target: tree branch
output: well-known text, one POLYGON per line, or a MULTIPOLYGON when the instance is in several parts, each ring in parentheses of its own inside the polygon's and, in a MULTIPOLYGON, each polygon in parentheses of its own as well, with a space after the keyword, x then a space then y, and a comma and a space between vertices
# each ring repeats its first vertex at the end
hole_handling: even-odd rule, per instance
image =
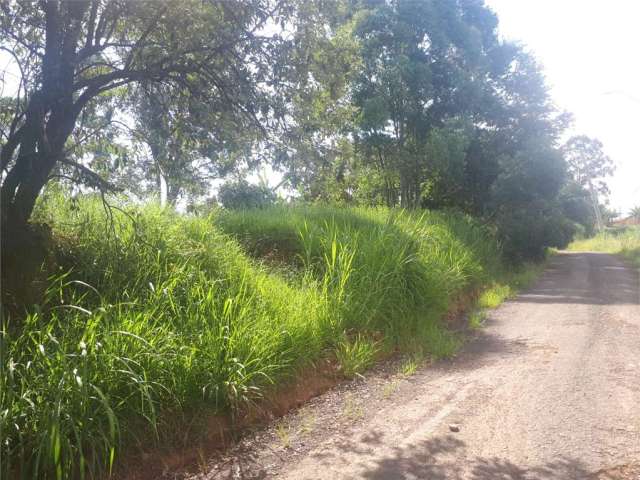
POLYGON ((63 158, 59 161, 64 165, 66 165, 76 169, 81 177, 83 177, 88 185, 98 188, 102 192, 121 192, 123 189, 104 179, 97 173, 85 166, 67 158, 63 158))

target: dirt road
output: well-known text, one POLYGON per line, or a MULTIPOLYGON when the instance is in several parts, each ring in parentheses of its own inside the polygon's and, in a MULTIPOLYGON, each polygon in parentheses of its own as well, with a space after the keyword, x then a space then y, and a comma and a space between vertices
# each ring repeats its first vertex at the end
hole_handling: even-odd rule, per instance
MULTIPOLYGON (((553 258, 544 274, 530 290, 490 313, 486 325, 455 360, 422 369, 385 401, 371 394, 372 389, 355 390, 351 402, 359 402, 361 410, 346 432, 333 418, 345 411, 344 402, 330 415, 322 415, 322 397, 315 405, 322 420, 307 441, 286 440, 294 445, 272 446, 264 451, 278 449, 277 462, 267 455, 254 454, 254 467, 245 475, 237 465, 228 472, 228 478, 335 479, 567 479, 608 478, 640 479, 640 291, 638 273, 613 256, 594 253, 561 253, 553 258), (460 427, 458 433, 451 430, 452 423, 460 427)), ((208 478, 219 478, 211 470, 208 478)))

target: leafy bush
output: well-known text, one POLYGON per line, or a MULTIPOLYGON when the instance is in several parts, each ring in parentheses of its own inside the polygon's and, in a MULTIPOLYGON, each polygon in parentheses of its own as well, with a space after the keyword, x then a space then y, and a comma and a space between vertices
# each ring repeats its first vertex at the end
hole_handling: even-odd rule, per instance
POLYGON ((501 212, 496 221, 497 231, 506 257, 517 262, 532 260, 540 260, 544 258, 548 247, 564 248, 570 243, 576 232, 576 228, 574 224, 561 214, 553 209, 532 205, 531 207, 515 208, 501 212))
POLYGON ((564 186, 559 195, 559 202, 561 210, 565 216, 576 224, 577 234, 588 237, 595 233, 595 228, 596 220, 590 195, 588 190, 576 183, 571 182, 564 186))

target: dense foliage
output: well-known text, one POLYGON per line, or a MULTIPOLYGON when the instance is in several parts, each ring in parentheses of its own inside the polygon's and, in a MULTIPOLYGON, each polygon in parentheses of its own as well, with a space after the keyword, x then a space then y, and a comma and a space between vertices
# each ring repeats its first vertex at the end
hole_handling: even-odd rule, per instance
POLYGON ((238 411, 322 358, 339 358, 339 371, 346 376, 359 372, 379 355, 399 350, 437 357, 452 355, 459 340, 441 324, 443 314, 460 295, 504 278, 499 249, 491 234, 468 217, 459 214, 399 213, 388 209, 285 207, 240 212, 216 211, 209 217, 183 216, 158 207, 127 208, 128 214, 115 212, 111 223, 98 198, 80 199, 72 205, 61 195, 49 196, 35 215, 52 226, 60 243, 56 251, 61 269, 48 285, 47 303, 28 316, 20 331, 0 330, 0 476, 20 471, 28 478, 66 477, 110 468, 121 444, 136 449, 160 443, 181 446, 181 441, 196 442, 202 434, 203 416, 238 411))
MULTIPOLYGON (((24 228, 39 194, 48 182, 81 183, 104 191, 120 189, 142 196, 160 193, 170 203, 198 203, 210 195, 212 182, 266 162, 283 173, 286 186, 306 200, 348 204, 438 208, 451 207, 488 219, 514 258, 535 257, 547 246, 565 244, 566 216, 589 230, 597 218, 587 218, 578 202, 598 204, 593 180, 586 182, 580 164, 594 166, 587 157, 599 148, 597 141, 577 136, 565 149, 557 142, 569 118, 552 104, 539 67, 527 51, 498 37, 498 17, 480 0, 415 1, 333 0, 218 2, 212 0, 191 2, 107 0, 49 1, 38 4, 27 2, 2 3, 1 50, 9 52, 20 78, 14 96, 3 98, 2 131, 2 220, 5 230, 24 228), (575 189, 590 190, 588 200, 575 189), (564 189, 572 176, 576 186, 564 189)), ((20 251, 5 235, 5 249, 20 251)), ((598 175, 607 174, 608 164, 602 164, 598 175)))
POLYGON ((264 185, 255 185, 241 179, 224 183, 220 188, 218 192, 218 200, 226 209, 244 209, 261 208, 272 205, 276 202, 277 196, 271 189, 264 185))

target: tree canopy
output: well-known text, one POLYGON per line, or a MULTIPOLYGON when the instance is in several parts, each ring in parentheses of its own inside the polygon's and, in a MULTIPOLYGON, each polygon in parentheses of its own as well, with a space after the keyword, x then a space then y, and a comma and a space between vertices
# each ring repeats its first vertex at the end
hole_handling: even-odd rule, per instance
POLYGON ((163 190, 169 203, 213 197, 214 182, 265 163, 280 171, 288 187, 297 190, 302 200, 412 208, 453 208, 487 219, 516 256, 539 255, 544 246, 566 242, 569 221, 590 222, 575 200, 592 188, 602 195, 611 164, 597 141, 578 136, 561 148, 559 141, 571 117, 553 106, 539 64, 521 47, 499 38, 497 16, 480 0, 411 0, 245 1, 47 0, 40 2, 2 2, 0 49, 10 56, 21 76, 16 93, 1 99, 2 229, 25 229, 39 194, 48 182, 80 183, 104 192, 122 190, 144 196, 163 190), (533 243, 522 246, 516 238, 527 238, 533 243))
POLYGON ((258 124, 268 116, 268 87, 273 88, 271 67, 277 38, 262 33, 267 22, 277 21, 282 13, 278 3, 266 0, 244 1, 138 1, 106 0, 66 1, 48 0, 41 2, 3 2, 0 29, 2 36, 1 48, 12 55, 21 73, 21 78, 12 119, 3 133, 4 138, 0 160, 4 175, 1 194, 3 223, 14 226, 27 221, 40 191, 58 170, 72 170, 78 177, 98 188, 111 188, 105 180, 72 155, 74 147, 72 135, 89 136, 93 133, 83 120, 89 109, 99 116, 120 89, 142 84, 156 85, 179 92, 172 98, 178 103, 186 96, 206 104, 208 113, 214 115, 234 114, 227 128, 239 130, 249 123, 258 124))

